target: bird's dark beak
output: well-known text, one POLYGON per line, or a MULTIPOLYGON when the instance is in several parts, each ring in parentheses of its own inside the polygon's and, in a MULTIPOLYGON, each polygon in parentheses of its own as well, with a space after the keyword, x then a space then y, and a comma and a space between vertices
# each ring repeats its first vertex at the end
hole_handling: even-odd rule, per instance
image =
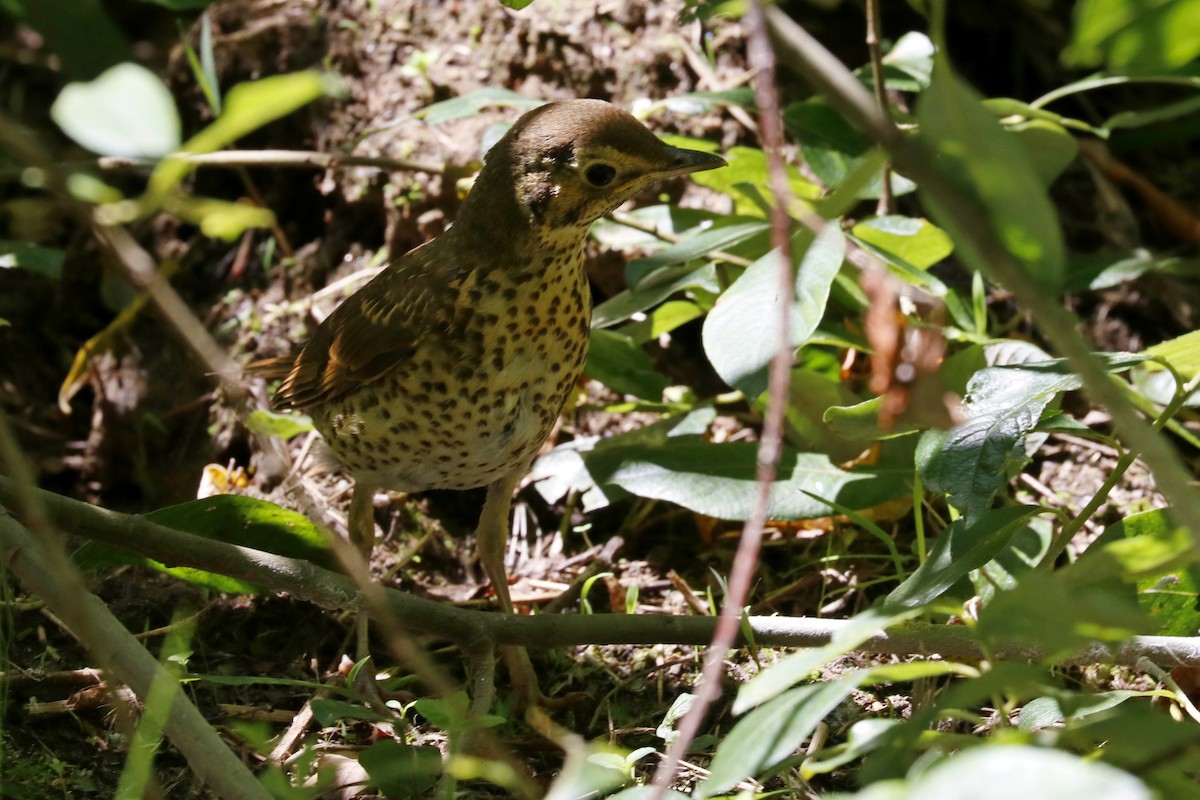
POLYGON ((719 156, 707 152, 669 147, 669 164, 655 177, 664 178, 679 176, 726 166, 727 162, 719 156))

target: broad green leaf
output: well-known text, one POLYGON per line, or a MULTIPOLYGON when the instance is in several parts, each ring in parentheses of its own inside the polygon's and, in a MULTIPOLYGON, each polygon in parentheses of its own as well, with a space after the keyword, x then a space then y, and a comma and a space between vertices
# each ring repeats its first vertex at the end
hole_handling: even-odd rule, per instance
MULTIPOLYGON (((1174 369, 1186 380, 1190 380, 1200 372, 1200 331, 1194 331, 1149 347, 1142 352, 1147 356, 1162 358, 1169 362, 1174 369)), ((1154 369, 1156 365, 1151 361, 1143 366, 1148 369, 1154 369)))
MULTIPOLYGON (((953 252, 953 244, 946 233, 924 219, 894 215, 882 217, 873 217, 856 224, 851 231, 859 239, 870 244, 879 250, 893 255, 921 270, 925 270, 946 258, 953 252)), ((940 295, 946 292, 944 284, 934 276, 924 273, 922 286, 935 290, 940 295)))
POLYGON ((1028 702, 1021 710, 1017 729, 1028 732, 1057 725, 1068 720, 1084 719, 1089 716, 1106 711, 1130 699, 1149 696, 1153 693, 1124 690, 1116 690, 1096 694, 1077 692, 1061 692, 1054 695, 1036 698, 1028 702))
MULTIPOLYGON (((882 60, 885 67, 898 71, 908 76, 914 84, 903 91, 920 91, 927 87, 930 83, 935 51, 934 45, 926 34, 919 32, 907 32, 900 37, 882 60)), ((885 78, 885 85, 893 82, 885 78)))
POLYGON ((322 726, 326 727, 334 725, 341 720, 380 722, 390 722, 394 719, 363 705, 355 703, 318 697, 310 701, 314 719, 322 726))
POLYGON ((646 319, 636 322, 632 322, 620 328, 619 333, 628 336, 639 344, 658 340, 660 336, 671 332, 683 325, 702 316, 704 312, 696 303, 686 300, 673 300, 664 303, 646 314, 646 319))
MULTIPOLYGON (((792 370, 789 386, 790 401, 787 406, 785 434, 787 443, 801 451, 818 452, 827 455, 836 462, 850 461, 863 452, 867 445, 878 437, 878 422, 866 437, 847 438, 823 420, 828 409, 855 400, 854 396, 847 383, 838 376, 829 376, 810 369, 797 368, 792 370)), ((765 405, 766 396, 759 398, 759 405, 765 405)))
POLYGON ((766 702, 797 685, 812 678, 815 672, 827 663, 851 651, 869 638, 893 626, 919 616, 922 612, 918 609, 904 609, 873 608, 853 616, 833 637, 829 643, 821 647, 801 650, 785 657, 756 675, 740 687, 733 708, 734 714, 741 714, 766 702))
POLYGON ((591 332, 591 342, 585 370, 587 376, 599 381, 618 393, 631 395, 654 401, 661 400, 668 383, 667 378, 656 370, 652 361, 644 349, 627 335, 609 330, 596 329, 591 332))
POLYGON ((1025 573, 1036 568, 1044 558, 1054 538, 1057 526, 1048 515, 1032 516, 1011 531, 999 552, 981 566, 970 571, 969 581, 963 581, 961 592, 957 583, 952 589, 956 597, 969 597, 972 593, 985 605, 998 593, 1014 588, 1025 573))
POLYGON ((359 753, 358 760, 371 779, 371 784, 393 800, 426 796, 425 792, 436 783, 442 769, 442 756, 438 747, 406 745, 389 738, 383 738, 359 753))
MULTIPOLYGON (((704 322, 703 341, 705 351, 715 370, 726 383, 741 390, 747 398, 755 399, 766 389, 769 364, 780 345, 780 332, 784 310, 778 291, 780 260, 778 251, 773 251, 749 267, 720 298, 704 322)), ((787 311, 789 318, 789 348, 793 350, 801 346, 816 329, 824 313, 832 282, 841 266, 845 249, 845 239, 837 225, 828 225, 819 237, 803 236, 793 240, 793 247, 800 248, 803 242, 812 241, 796 267, 794 282, 795 300, 787 311)))
MULTIPOLYGON (((340 80, 332 75, 309 71, 274 76, 236 85, 227 92, 223 113, 217 120, 184 143, 181 149, 189 153, 204 153, 217 150, 324 95, 338 93, 341 89, 340 80)), ((158 203, 195 167, 182 159, 167 158, 159 164, 151 175, 147 193, 149 202, 158 203)))
POLYGON ((906 782, 875 784, 843 800, 996 800, 1153 800, 1156 796, 1136 777, 1104 763, 1049 748, 1019 745, 968 748, 953 754, 906 782))
MULTIPOLYGON (((839 114, 822 101, 804 101, 791 104, 784 111, 784 122, 790 134, 797 139, 804 160, 826 187, 836 188, 853 172, 855 168, 872 150, 873 146, 839 114)), ((882 169, 858 195, 864 198, 878 198, 882 191, 882 169)), ((902 176, 891 173, 891 191, 896 195, 912 192, 914 184, 902 176)))
POLYGON ((0 269, 11 268, 19 268, 56 280, 60 277, 65 260, 65 252, 59 249, 46 247, 22 241, 0 240, 0 269))
POLYGON ((1073 39, 1063 55, 1064 61, 1073 66, 1096 66, 1102 63, 1113 68, 1136 66, 1146 68, 1170 68, 1186 64, 1200 55, 1200 0, 1080 0, 1075 10, 1073 39))
POLYGON ((1081 587, 1058 576, 1032 570, 1022 574, 1015 589, 998 593, 980 612, 978 626, 979 636, 993 645, 1002 642, 1036 647, 1042 651, 1044 659, 1051 661, 1074 652, 1086 645, 1098 641, 1120 642, 1147 629, 1147 621, 1130 597, 1103 585, 1081 587))
POLYGON ((1195 280, 1200 274, 1200 258, 1165 256, 1142 249, 1113 253, 1075 256, 1070 261, 1067 289, 1074 291, 1086 289, 1098 290, 1112 287, 1134 279, 1147 272, 1155 272, 1195 280))
POLYGON ((746 221, 730 217, 723 222, 705 230, 691 233, 677 243, 645 258, 635 259, 627 264, 625 273, 627 286, 632 290, 644 290, 652 287, 651 276, 657 276, 661 268, 679 265, 705 256, 714 250, 727 250, 755 236, 765 236, 769 231, 768 223, 761 221, 746 221))
POLYGON ((1180 722, 1146 702, 1125 702, 1104 711, 1079 718, 1057 730, 1058 746, 1077 752, 1100 755, 1108 764, 1135 772, 1159 792, 1156 796, 1162 800, 1195 800, 1200 795, 1192 778, 1200 767, 1197 747, 1200 743, 1200 728, 1192 721, 1180 722))
POLYGON ((1092 546, 1078 560, 1061 571, 1062 577, 1073 585, 1085 586, 1116 577, 1129 581, 1157 579, 1182 567, 1195 563, 1192 537, 1186 530, 1173 524, 1168 509, 1157 509, 1128 516, 1107 530, 1116 538, 1099 547, 1092 546))
MULTIPOLYGON (((930 430, 923 435, 918 450, 918 466, 928 488, 948 494, 970 523, 977 519, 1007 482, 1009 470, 1024 464, 1031 454, 1026 438, 1039 425, 1043 413, 1060 393, 1080 388, 1081 383, 1076 375, 1065 371, 1065 365, 1058 360, 982 369, 970 379, 962 408, 965 422, 946 431, 930 430)), ((1116 355, 1108 357, 1109 369, 1123 370, 1142 360, 1139 356, 1116 355)), ((1003 352, 989 347, 994 357, 1003 352)))
MULTIPOLYGON (((1074 94, 1097 90, 1119 85, 1144 83, 1177 85, 1192 88, 1200 88, 1200 72, 1193 64, 1169 70, 1148 71, 1144 69, 1116 70, 1106 70, 1057 88, 1033 101, 1030 105, 1040 109, 1060 99, 1074 94)), ((1100 128, 1101 136, 1104 128, 1100 128)))
MULTIPOLYGON (((733 215, 764 218, 771 203, 762 190, 770 183, 766 154, 760 149, 736 146, 721 154, 726 160, 727 166, 721 169, 697 173, 689 177, 692 182, 728 196, 734 201, 733 215)), ((821 188, 803 177, 795 167, 788 163, 786 170, 788 185, 795 197, 806 200, 815 200, 823 194, 821 188)))
POLYGON ((925 562, 886 597, 888 605, 900 608, 916 608, 932 602, 972 570, 982 566, 1000 553, 1014 532, 1031 516, 1042 509, 1035 506, 1012 506, 984 512, 974 524, 968 525, 965 517, 954 520, 936 540, 925 562))
POLYGON ((708 798, 725 792, 747 778, 761 775, 791 755, 811 735, 813 731, 858 685, 853 675, 840 680, 798 687, 782 694, 754 709, 736 724, 718 747, 705 780, 697 787, 694 796, 699 799, 708 798))
POLYGON ((542 800, 577 800, 603 797, 609 792, 630 782, 630 771, 625 763, 626 753, 599 742, 584 742, 580 739, 567 745, 567 753, 563 767, 544 795, 542 800))
MULTIPOLYGON (((1023 148, 1001 128, 1000 124, 981 104, 981 97, 954 74, 943 58, 935 64, 933 84, 921 97, 917 111, 921 139, 935 155, 945 174, 986 211, 1002 245, 1025 266, 1029 278, 1056 292, 1063 282, 1064 247, 1056 211, 1023 148)), ((956 228, 955 216, 926 193, 922 197, 934 220, 951 235, 960 256, 974 269, 985 272, 989 260, 978 249, 974 232, 956 228)))
POLYGON ((474 115, 484 108, 491 107, 513 107, 523 110, 529 110, 546 104, 545 100, 525 96, 510 90, 493 87, 476 90, 454 98, 427 106, 412 114, 416 118, 423 118, 428 124, 439 124, 474 115))
POLYGON ((311 418, 304 415, 291 413, 285 414, 262 409, 258 409, 250 413, 246 421, 247 429, 253 432, 277 437, 286 441, 298 435, 315 430, 311 418))
POLYGON ((1078 154, 1078 144, 1075 138, 1057 123, 1044 120, 1031 120, 1012 125, 1006 128, 1022 147, 1028 160, 1044 187, 1049 188, 1074 160, 1078 154))
MULTIPOLYGON (((583 457, 588 470, 597 485, 613 484, 634 495, 671 502, 701 514, 727 520, 744 520, 750 515, 757 493, 757 445, 752 443, 710 443, 681 435, 654 445, 644 443, 625 447, 599 448, 583 457)), ((807 493, 835 501, 854 510, 870 508, 907 493, 907 474, 900 469, 874 468, 846 471, 835 466, 827 456, 784 449, 767 514, 770 519, 805 519, 829 515, 830 507, 807 493)))
MULTIPOLYGON (((235 495, 219 495, 157 510, 144 515, 149 521, 201 537, 273 553, 287 557, 305 559, 323 567, 336 569, 336 561, 327 545, 328 534, 302 515, 266 501, 235 495)), ((252 594, 261 593, 261 588, 247 582, 192 568, 170 566, 126 550, 97 542, 88 542, 73 555, 73 560, 81 569, 90 570, 117 564, 140 564, 222 592, 252 594)))
POLYGON ((867 441, 880 440, 907 435, 923 428, 915 422, 895 424, 891 429, 883 429, 879 422, 879 416, 883 406, 883 397, 877 397, 849 406, 830 406, 826 408, 822 418, 832 433, 849 441, 867 441))
POLYGON ((623 291, 593 308, 592 329, 606 328, 622 323, 635 314, 645 311, 661 303, 676 292, 698 290, 712 294, 718 293, 721 287, 716 265, 710 262, 698 267, 687 264, 663 267, 645 278, 644 286, 623 291))
POLYGON ((962 511, 969 525, 991 506, 994 496, 1007 484, 1010 471, 1026 463, 1030 455, 1026 446, 1026 436, 1035 429, 1047 407, 1062 392, 1079 388, 1080 383, 1076 375, 1008 367, 994 367, 982 370, 972 378, 962 408, 966 421, 947 431, 930 430, 923 435, 918 449, 917 462, 923 479, 931 490, 948 494, 954 505, 962 511))
POLYGON ((101 155, 131 157, 161 157, 177 148, 180 142, 180 121, 172 96, 160 79, 146 68, 134 63, 123 63, 107 69, 93 81, 85 83, 70 83, 61 91, 51 108, 51 116, 63 131, 81 146, 101 155))

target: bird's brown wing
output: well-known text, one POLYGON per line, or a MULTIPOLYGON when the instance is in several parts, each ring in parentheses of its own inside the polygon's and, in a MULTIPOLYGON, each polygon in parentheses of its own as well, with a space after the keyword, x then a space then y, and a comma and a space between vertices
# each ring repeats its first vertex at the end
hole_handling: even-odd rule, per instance
POLYGON ((402 367, 426 338, 435 330, 452 327, 459 283, 451 268, 453 259, 438 258, 441 241, 437 240, 407 253, 341 305, 322 323, 296 359, 275 398, 278 407, 301 409, 329 401, 378 380, 393 369, 402 367))

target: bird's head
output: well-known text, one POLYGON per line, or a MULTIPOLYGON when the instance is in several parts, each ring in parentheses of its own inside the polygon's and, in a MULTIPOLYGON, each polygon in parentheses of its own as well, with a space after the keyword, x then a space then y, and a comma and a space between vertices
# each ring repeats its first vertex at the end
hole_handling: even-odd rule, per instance
POLYGON ((507 185, 513 187, 516 201, 533 227, 555 230, 584 230, 599 217, 613 210, 642 189, 664 179, 724 166, 726 161, 716 155, 673 147, 661 141, 634 117, 606 101, 585 99, 550 103, 524 114, 488 154, 473 195, 484 185, 507 185))

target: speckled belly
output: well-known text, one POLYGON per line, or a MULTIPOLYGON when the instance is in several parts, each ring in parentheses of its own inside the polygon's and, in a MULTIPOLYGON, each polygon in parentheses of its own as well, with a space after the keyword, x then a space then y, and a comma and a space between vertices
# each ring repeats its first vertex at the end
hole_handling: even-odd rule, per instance
POLYGON ((549 434, 587 359, 587 308, 550 323, 514 334, 504 322, 482 332, 481 346, 466 365, 462 359, 447 360, 445 354, 456 349, 431 342, 412 357, 413 369, 395 369, 385 378, 329 404, 314 417, 315 424, 338 459, 360 479, 403 492, 433 489, 465 489, 484 486, 516 470, 526 470, 549 434))

